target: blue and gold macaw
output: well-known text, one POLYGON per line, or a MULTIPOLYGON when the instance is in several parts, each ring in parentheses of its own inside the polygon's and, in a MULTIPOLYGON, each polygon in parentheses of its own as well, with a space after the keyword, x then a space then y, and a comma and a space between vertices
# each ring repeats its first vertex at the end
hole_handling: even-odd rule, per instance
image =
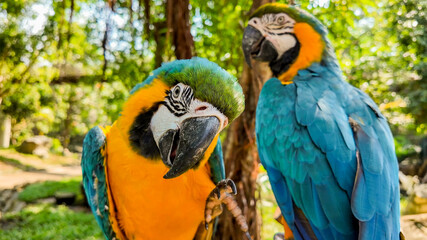
POLYGON ((104 234, 107 239, 169 239, 188 240, 196 238, 206 238, 207 232, 196 236, 196 230, 201 226, 205 227, 206 207, 214 192, 236 193, 234 183, 223 180, 225 176, 219 133, 225 127, 244 110, 244 97, 241 88, 236 79, 214 63, 202 58, 194 58, 189 60, 179 60, 164 64, 153 72, 152 76, 135 86, 123 107, 121 114, 111 127, 96 127, 90 130, 84 141, 82 160, 83 182, 89 204, 104 234), (221 184, 222 189, 217 189, 215 184, 221 184))
MULTIPOLYGON (((282 4, 268 4, 261 7, 253 13, 245 30, 242 43, 245 56, 248 63, 265 82, 260 95, 256 113, 256 138, 261 162, 266 169, 278 204, 283 216, 295 239, 399 239, 400 228, 399 221, 399 197, 398 164, 395 154, 393 138, 386 120, 374 102, 365 93, 349 84, 344 80, 333 49, 327 37, 327 30, 317 19, 308 13, 295 7, 282 4)), ((288 230, 284 238, 292 238, 288 230)))

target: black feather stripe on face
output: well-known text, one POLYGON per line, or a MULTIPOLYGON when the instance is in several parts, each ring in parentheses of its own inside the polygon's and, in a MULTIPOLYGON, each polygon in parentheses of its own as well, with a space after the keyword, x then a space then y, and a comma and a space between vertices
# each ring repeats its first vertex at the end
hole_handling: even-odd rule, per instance
POLYGON ((129 131, 129 140, 132 147, 138 154, 149 159, 160 159, 160 152, 158 147, 154 139, 152 131, 150 126, 151 120, 154 114, 158 109, 161 104, 167 107, 171 113, 178 117, 182 116, 188 112, 191 103, 194 98, 194 93, 190 86, 185 86, 181 93, 178 97, 174 98, 173 95, 173 89, 166 91, 165 101, 156 103, 149 109, 143 109, 139 115, 135 119, 129 131))
POLYGON ((178 97, 174 97, 172 93, 173 93, 174 88, 171 89, 171 91, 166 91, 167 95, 163 104, 168 108, 171 113, 178 117, 182 116, 187 113, 189 112, 190 105, 194 98, 194 93, 190 86, 185 86, 181 91, 181 92, 178 97))
POLYGON ((298 40, 294 34, 292 33, 284 33, 290 35, 291 35, 296 39, 296 43, 294 47, 293 47, 287 51, 278 59, 274 61, 270 62, 270 64, 269 65, 272 71, 275 76, 279 76, 281 73, 286 72, 295 61, 297 58, 299 54, 300 48, 300 44, 298 40))
POLYGON ((162 102, 159 102, 154 104, 151 108, 147 110, 143 110, 135 119, 129 131, 129 140, 132 147, 137 153, 144 157, 148 159, 160 159, 160 152, 154 139, 153 134, 150 127, 151 119, 153 115, 158 109, 162 102))

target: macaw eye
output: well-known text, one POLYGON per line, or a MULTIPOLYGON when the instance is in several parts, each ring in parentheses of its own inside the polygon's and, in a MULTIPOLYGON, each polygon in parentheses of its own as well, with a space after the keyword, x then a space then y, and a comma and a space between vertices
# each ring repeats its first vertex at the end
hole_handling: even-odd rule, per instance
POLYGON ((176 86, 173 91, 173 93, 172 93, 174 98, 178 98, 180 94, 181 90, 180 86, 176 86))
POLYGON ((285 21, 285 17, 283 16, 279 16, 276 21, 278 22, 276 23, 283 24, 285 21))

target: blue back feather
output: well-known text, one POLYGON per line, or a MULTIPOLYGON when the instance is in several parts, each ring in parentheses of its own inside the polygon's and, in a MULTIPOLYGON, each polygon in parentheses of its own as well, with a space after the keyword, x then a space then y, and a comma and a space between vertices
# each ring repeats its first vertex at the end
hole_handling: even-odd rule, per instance
POLYGON ((299 226, 298 219, 294 213, 293 204, 302 210, 318 239, 358 239, 399 239, 399 210, 398 169, 392 135, 385 119, 374 102, 365 94, 342 80, 335 70, 339 69, 333 58, 328 67, 315 63, 306 70, 301 70, 293 80, 294 84, 284 85, 276 78, 270 79, 263 87, 258 103, 256 117, 256 126, 257 142, 261 160, 269 175, 273 190, 282 213, 293 231, 296 239, 308 239, 303 227, 299 226), (349 117, 359 124, 354 136, 349 117), (356 152, 360 153, 359 162, 356 156, 356 152))

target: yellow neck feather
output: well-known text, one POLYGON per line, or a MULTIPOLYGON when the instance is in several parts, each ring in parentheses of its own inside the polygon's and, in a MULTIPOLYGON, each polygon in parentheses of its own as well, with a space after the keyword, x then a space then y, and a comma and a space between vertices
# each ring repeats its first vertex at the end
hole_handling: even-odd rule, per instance
POLYGON ((285 85, 292 83, 292 80, 299 70, 304 69, 310 66, 314 62, 320 62, 325 45, 320 34, 315 31, 308 23, 296 23, 294 27, 294 32, 301 46, 299 54, 297 58, 287 71, 283 73, 279 76, 279 80, 285 85))
POLYGON ((133 94, 129 98, 124 105, 120 116, 117 122, 117 126, 124 135, 123 137, 129 141, 129 130, 136 118, 142 111, 147 110, 152 107, 155 103, 163 101, 166 95, 166 91, 171 89, 162 80, 158 79, 154 79, 152 83, 143 87, 133 94))

